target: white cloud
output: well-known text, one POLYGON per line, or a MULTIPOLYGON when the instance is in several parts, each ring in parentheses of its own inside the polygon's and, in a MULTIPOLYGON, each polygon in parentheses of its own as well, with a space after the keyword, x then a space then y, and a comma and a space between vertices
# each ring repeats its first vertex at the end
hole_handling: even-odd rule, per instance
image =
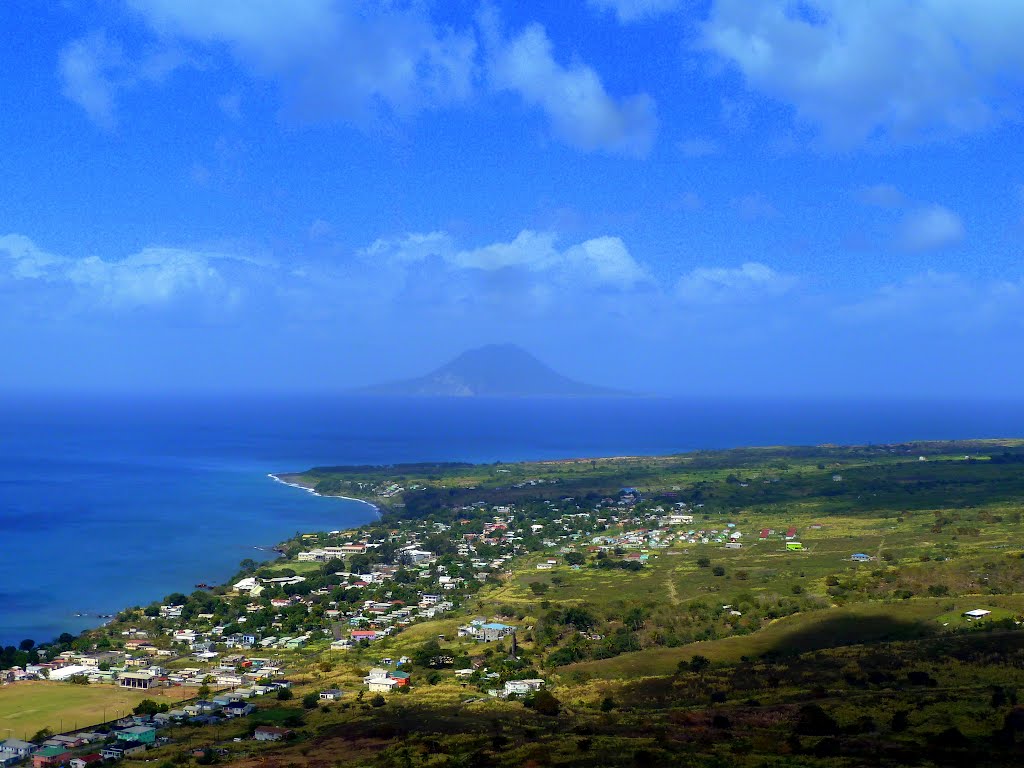
POLYGON ((649 280, 648 272, 633 259, 622 240, 617 237, 606 236, 588 240, 567 250, 565 254, 566 261, 573 269, 591 277, 593 282, 616 286, 625 289, 632 288, 649 280))
POLYGON ((494 13, 483 13, 481 17, 481 25, 490 47, 488 70, 491 85, 496 89, 517 93, 528 103, 542 109, 549 118, 554 134, 570 145, 588 151, 598 150, 635 155, 645 155, 652 145, 657 129, 654 99, 643 93, 617 100, 608 94, 600 78, 592 68, 579 61, 567 66, 555 61, 552 44, 543 26, 530 24, 515 38, 504 41, 494 13))
POLYGON ((233 265, 253 263, 237 257, 172 248, 148 248, 119 260, 108 260, 95 256, 78 259, 47 253, 26 236, 11 234, 0 237, 0 282, 5 278, 21 282, 30 281, 73 288, 87 304, 115 309, 127 309, 165 305, 180 298, 197 297, 221 305, 236 301, 239 289, 231 284, 226 273, 232 271, 233 265))
POLYGON ((108 131, 116 126, 115 96, 118 86, 115 82, 114 72, 123 66, 123 55, 119 46, 109 40, 104 32, 96 32, 86 37, 73 41, 60 52, 58 70, 62 83, 64 95, 82 108, 93 122, 108 131))
POLYGON ((225 0, 213 3, 202 0, 129 0, 131 6, 156 32, 168 39, 216 48, 221 46, 255 75, 281 82, 297 113, 312 117, 335 115, 360 121, 374 116, 381 110, 404 114, 467 98, 472 90, 476 44, 471 30, 456 31, 434 23, 420 3, 382 3, 323 0, 283 3, 272 0, 225 0))
POLYGON ((64 95, 83 109, 93 123, 106 130, 113 130, 118 124, 117 99, 124 92, 144 82, 159 83, 188 61, 174 46, 157 46, 139 52, 133 57, 128 56, 120 42, 109 37, 105 31, 100 30, 70 43, 59 52, 58 71, 64 95))
POLYGON ((562 249, 558 248, 558 237, 554 233, 523 230, 512 241, 492 243, 475 249, 458 249, 452 237, 443 232, 409 234, 399 238, 379 239, 361 252, 363 258, 379 266, 404 269, 436 259, 437 266, 449 272, 475 273, 479 276, 501 272, 518 272, 521 276, 508 278, 520 285, 519 281, 538 282, 554 282, 567 285, 630 289, 648 281, 650 275, 632 256, 620 238, 609 236, 597 237, 562 249))
MULTIPOLYGON (((49 253, 37 247, 31 239, 19 234, 0 235, 0 256, 5 256, 7 261, 8 273, 14 279, 45 279, 52 270, 65 262, 62 257, 49 253)), ((5 262, 0 261, 0 267, 5 262)))
POLYGON ((900 240, 902 247, 912 251, 930 250, 954 245, 963 239, 965 231, 962 221, 958 214, 941 205, 931 205, 910 212, 902 221, 900 240))
POLYGON ((829 140, 845 145, 882 133, 898 139, 921 134, 958 134, 972 132, 994 121, 1019 119, 1022 103, 1020 86, 1024 83, 1024 5, 1014 0, 974 0, 965 3, 946 0, 889 0, 885 2, 849 2, 845 0, 762 0, 715 0, 702 32, 703 45, 737 67, 752 88, 793 106, 801 118, 820 127, 829 140))
POLYGON ((590 4, 598 9, 614 12, 620 22, 624 24, 649 19, 679 10, 684 4, 685 0, 589 0, 590 4))
POLYGON ((701 304, 745 303, 784 294, 797 283, 794 277, 782 274, 761 263, 748 261, 737 268, 697 268, 679 280, 676 290, 680 298, 689 303, 701 304))

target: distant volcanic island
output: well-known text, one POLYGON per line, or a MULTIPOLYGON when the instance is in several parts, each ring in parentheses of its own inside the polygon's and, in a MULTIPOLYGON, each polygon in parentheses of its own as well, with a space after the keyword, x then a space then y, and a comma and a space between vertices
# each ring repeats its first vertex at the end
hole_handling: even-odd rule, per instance
POLYGON ((560 374, 523 349, 513 344, 494 344, 467 351, 435 370, 421 377, 356 389, 357 394, 424 397, 630 397, 631 393, 578 382, 560 374))

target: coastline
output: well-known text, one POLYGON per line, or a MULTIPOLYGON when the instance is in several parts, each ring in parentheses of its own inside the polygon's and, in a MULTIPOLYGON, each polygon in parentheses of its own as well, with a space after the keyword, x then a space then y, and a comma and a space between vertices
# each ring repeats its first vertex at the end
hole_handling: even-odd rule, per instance
MULTIPOLYGON (((122 611, 135 606, 136 601, 130 599, 118 604, 116 610, 110 605, 98 610, 73 608, 61 618, 53 622, 52 637, 42 633, 29 631, 27 635, 43 645, 55 642, 60 634, 70 634, 77 637, 94 630, 103 628, 122 611)), ((280 556, 279 548, 287 539, 269 546, 257 544, 246 545, 266 555, 268 560, 272 560, 280 556)), ((325 498, 323 494, 316 493, 313 489, 283 480, 274 474, 268 472, 266 476, 279 483, 304 490, 318 497, 325 498)), ((371 508, 376 518, 380 520, 381 510, 377 505, 363 499, 332 495, 328 498, 337 498, 361 503, 371 508)), ((156 599, 173 587, 167 587, 161 592, 159 588, 148 597, 139 598, 137 604, 141 606, 146 599, 156 599)), ((189 576, 176 588, 183 591, 190 584, 203 578, 189 576)), ((353 525, 346 525, 342 530, 357 528, 364 523, 353 525)), ((210 580, 210 584, 216 586, 224 586, 220 581, 210 580)), ((330 530, 327 525, 310 530, 330 530)), ((10 639, 3 644, 13 644, 16 640, 10 639)), ((256 559, 260 559, 259 555, 255 555, 256 559)))
POLYGON ((283 485, 299 489, 321 498, 334 498, 358 502, 371 507, 374 510, 379 520, 382 514, 379 506, 371 502, 364 499, 333 494, 326 496, 317 492, 313 488, 297 483, 287 481, 273 473, 268 473, 267 476, 276 482, 283 485))

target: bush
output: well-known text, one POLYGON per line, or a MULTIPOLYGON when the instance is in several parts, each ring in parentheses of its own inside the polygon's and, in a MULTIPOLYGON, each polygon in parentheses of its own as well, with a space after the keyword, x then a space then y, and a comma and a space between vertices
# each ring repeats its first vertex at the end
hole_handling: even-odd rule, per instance
POLYGON ((277 691, 276 696, 277 700, 284 701, 291 700, 294 696, 293 692, 288 688, 281 688, 277 691))
POLYGON ((302 700, 302 704, 305 709, 315 709, 319 702, 319 697, 317 693, 307 693, 302 700))
POLYGON ((378 693, 373 697, 370 701, 371 706, 376 707, 383 707, 386 703, 386 699, 382 694, 378 693))
POLYGON ((548 716, 557 716, 560 710, 560 702, 555 696, 545 689, 541 689, 535 693, 531 699, 527 700, 526 705, 531 707, 540 714, 548 716))

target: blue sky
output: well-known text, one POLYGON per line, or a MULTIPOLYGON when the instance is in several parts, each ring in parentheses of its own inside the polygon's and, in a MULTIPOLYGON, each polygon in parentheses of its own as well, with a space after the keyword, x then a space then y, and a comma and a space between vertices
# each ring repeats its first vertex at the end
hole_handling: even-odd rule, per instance
POLYGON ((272 0, 9 0, 0 6, 5 43, 0 52, 0 327, 9 347, 0 387, 9 390, 331 390, 420 373, 475 345, 515 341, 565 373, 600 384, 679 394, 1018 396, 1024 372, 1024 133, 1024 5, 1014 0, 760 0, 568 0, 558 3, 272 0))

